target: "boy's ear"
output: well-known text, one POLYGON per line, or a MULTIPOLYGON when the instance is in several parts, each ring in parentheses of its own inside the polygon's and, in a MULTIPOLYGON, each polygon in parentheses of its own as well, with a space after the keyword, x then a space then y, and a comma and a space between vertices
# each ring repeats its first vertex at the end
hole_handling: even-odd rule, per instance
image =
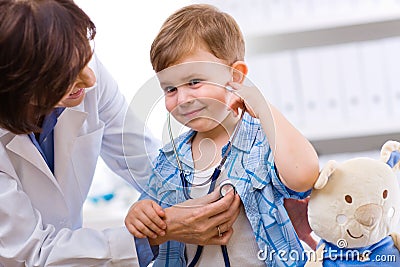
POLYGON ((242 83, 244 80, 248 72, 248 68, 245 62, 241 61, 237 61, 233 63, 231 67, 232 77, 232 81, 238 83, 242 83))

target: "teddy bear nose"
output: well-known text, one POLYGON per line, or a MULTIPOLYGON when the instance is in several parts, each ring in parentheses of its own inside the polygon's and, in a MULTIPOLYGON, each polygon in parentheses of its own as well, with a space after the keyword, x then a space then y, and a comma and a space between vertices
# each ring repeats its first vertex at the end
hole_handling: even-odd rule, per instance
POLYGON ((376 204, 368 204, 358 207, 355 213, 355 219, 361 224, 365 226, 371 227, 377 224, 381 218, 382 216, 382 207, 376 204))

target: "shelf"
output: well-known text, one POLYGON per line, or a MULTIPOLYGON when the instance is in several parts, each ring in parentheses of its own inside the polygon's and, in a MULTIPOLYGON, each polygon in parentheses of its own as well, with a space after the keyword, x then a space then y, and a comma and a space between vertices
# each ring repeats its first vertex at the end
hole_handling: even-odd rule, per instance
POLYGON ((299 27, 287 27, 286 30, 267 31, 263 34, 255 34, 246 37, 247 55, 252 56, 262 53, 271 53, 279 51, 331 45, 348 43, 387 38, 396 36, 400 36, 400 16, 392 16, 379 20, 372 21, 356 20, 351 24, 349 20, 345 23, 328 23, 312 28, 305 24, 299 27))
POLYGON ((347 137, 331 139, 317 140, 311 141, 316 150, 319 155, 324 155, 340 153, 349 153, 375 150, 379 151, 384 143, 389 140, 400 140, 400 135, 399 131, 394 133, 390 133, 374 135, 370 135, 347 137))

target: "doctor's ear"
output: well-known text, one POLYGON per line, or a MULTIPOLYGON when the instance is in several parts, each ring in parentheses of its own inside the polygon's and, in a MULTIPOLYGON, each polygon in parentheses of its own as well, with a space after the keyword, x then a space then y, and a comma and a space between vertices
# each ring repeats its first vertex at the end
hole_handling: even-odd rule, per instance
POLYGON ((241 61, 237 61, 233 63, 231 67, 232 81, 238 83, 242 83, 244 80, 248 72, 248 68, 245 62, 241 61))

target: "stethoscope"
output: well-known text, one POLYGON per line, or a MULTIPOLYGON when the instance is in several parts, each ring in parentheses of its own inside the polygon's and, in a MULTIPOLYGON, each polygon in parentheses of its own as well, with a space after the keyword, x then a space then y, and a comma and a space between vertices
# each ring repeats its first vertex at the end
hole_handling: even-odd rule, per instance
MULTIPOLYGON (((170 140, 176 160, 182 185, 183 192, 185 199, 192 199, 189 193, 190 186, 195 187, 199 186, 203 186, 210 183, 210 186, 207 195, 214 191, 216 182, 221 172, 221 170, 227 159, 232 147, 232 144, 236 137, 242 122, 245 109, 243 109, 241 113, 240 119, 235 128, 233 134, 228 142, 227 147, 218 166, 214 170, 210 178, 203 182, 199 184, 194 184, 189 182, 186 177, 189 173, 183 170, 179 156, 177 151, 172 132, 171 127, 170 117, 170 113, 168 113, 167 119, 169 136, 170 140)), ((236 195, 236 189, 234 185, 228 180, 224 180, 220 185, 219 194, 220 192, 220 198, 224 197, 228 192, 233 191, 236 195)), ((197 264, 201 255, 203 248, 200 244, 197 248, 195 255, 192 261, 188 266, 193 267, 197 264)), ((221 245, 221 248, 225 264, 226 267, 230 267, 230 263, 227 249, 226 245, 221 245)))

